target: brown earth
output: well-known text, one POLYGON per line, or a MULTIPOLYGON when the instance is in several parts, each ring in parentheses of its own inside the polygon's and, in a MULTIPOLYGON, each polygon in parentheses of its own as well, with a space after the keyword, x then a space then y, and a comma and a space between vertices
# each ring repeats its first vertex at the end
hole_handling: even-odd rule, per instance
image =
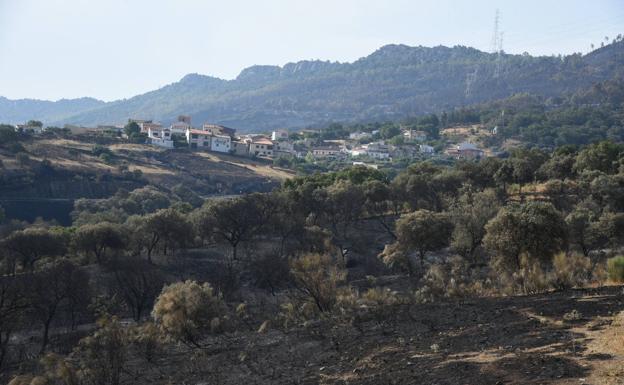
POLYGON ((252 331, 229 336, 202 353, 191 353, 180 348, 148 369, 144 366, 135 368, 136 383, 177 384, 466 384, 624 384, 624 314, 624 300, 621 287, 605 287, 596 289, 577 290, 530 296, 489 298, 481 298, 464 301, 405 306, 389 317, 391 321, 380 324, 369 322, 359 330, 349 325, 333 326, 326 322, 313 323, 309 328, 286 331, 276 328, 262 335, 252 331))

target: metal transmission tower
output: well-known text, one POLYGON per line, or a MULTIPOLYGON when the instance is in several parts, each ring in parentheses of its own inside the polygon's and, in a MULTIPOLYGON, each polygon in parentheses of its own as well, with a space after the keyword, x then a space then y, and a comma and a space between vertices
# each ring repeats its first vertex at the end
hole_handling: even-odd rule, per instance
POLYGON ((471 96, 472 91, 473 87, 477 80, 478 71, 478 67, 472 72, 467 74, 466 79, 465 98, 466 100, 470 98, 471 96))
POLYGON ((499 78, 502 66, 503 39, 503 32, 499 31, 500 19, 500 13, 497 8, 495 15, 494 26, 494 30, 492 38, 492 49, 491 53, 496 54, 496 58, 494 72, 493 78, 499 78))
POLYGON ((498 45, 499 28, 500 14, 499 9, 496 9, 495 17, 494 22, 494 29, 491 44, 491 53, 497 53, 498 45))

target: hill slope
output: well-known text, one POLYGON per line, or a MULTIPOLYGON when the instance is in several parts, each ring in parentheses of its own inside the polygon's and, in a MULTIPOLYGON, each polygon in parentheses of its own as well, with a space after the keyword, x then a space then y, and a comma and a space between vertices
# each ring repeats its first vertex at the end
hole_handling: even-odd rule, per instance
POLYGON ((187 75, 180 81, 157 90, 128 99, 104 104, 93 109, 79 111, 73 116, 46 120, 56 123, 94 124, 101 123, 123 123, 128 117, 149 118, 168 122, 180 113, 190 114, 199 122, 206 120, 251 131, 279 127, 299 127, 336 121, 353 121, 394 119, 502 98, 522 91, 548 97, 585 88, 597 82, 621 76, 624 72, 624 42, 620 41, 583 56, 573 55, 562 57, 535 57, 528 55, 502 55, 498 64, 497 55, 462 46, 429 48, 400 45, 386 45, 370 55, 352 63, 335 63, 319 61, 303 61, 282 66, 254 66, 243 70, 237 78, 229 81, 196 74, 187 75), (497 66, 500 74, 496 76, 497 66))
POLYGON ((63 99, 55 102, 31 99, 27 99, 11 100, 0 96, 0 122, 5 123, 23 123, 31 119, 42 120, 47 122, 64 120, 75 114, 91 110, 105 105, 105 102, 91 98, 63 99))

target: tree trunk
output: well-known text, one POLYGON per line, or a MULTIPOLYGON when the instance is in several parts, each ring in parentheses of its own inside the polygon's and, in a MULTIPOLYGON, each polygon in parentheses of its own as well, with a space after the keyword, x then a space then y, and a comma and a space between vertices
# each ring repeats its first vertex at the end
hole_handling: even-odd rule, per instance
POLYGON ((42 354, 44 353, 49 341, 49 331, 52 318, 50 317, 44 324, 44 331, 42 340, 42 344, 40 352, 42 354))

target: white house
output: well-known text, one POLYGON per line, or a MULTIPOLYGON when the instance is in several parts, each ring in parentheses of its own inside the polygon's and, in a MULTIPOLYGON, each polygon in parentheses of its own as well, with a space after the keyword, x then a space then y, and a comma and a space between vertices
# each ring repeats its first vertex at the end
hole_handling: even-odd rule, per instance
POLYGON ((373 136, 369 133, 365 132, 354 132, 349 134, 349 139, 351 140, 355 140, 368 139, 372 137, 373 136))
POLYGON ((136 123, 139 125, 141 134, 142 133, 147 133, 151 128, 153 131, 160 130, 164 127, 159 123, 155 123, 151 121, 147 121, 149 122, 144 122, 136 123))
POLYGON ((322 147, 313 148, 312 153, 315 158, 334 158, 340 155, 341 151, 340 147, 335 147, 326 146, 322 147))
POLYGON ((193 129, 188 128, 185 132, 186 138, 190 148, 206 148, 211 149, 211 133, 206 131, 193 129))
POLYGON ((380 143, 372 143, 366 146, 367 151, 367 155, 372 158, 375 159, 385 160, 390 158, 389 148, 387 145, 380 143))
POLYGON ((229 153, 231 148, 231 137, 227 135, 214 135, 211 137, 211 141, 210 150, 212 151, 225 153, 229 153))
POLYGON ((192 128, 190 124, 185 122, 179 121, 172 124, 171 123, 170 129, 172 134, 186 134, 188 130, 192 128))
POLYGON ((156 129, 148 128, 147 134, 149 142, 154 145, 166 148, 174 148, 174 143, 171 137, 171 130, 167 128, 160 127, 159 129, 155 128, 156 129))
POLYGON ((288 139, 289 135, 288 131, 286 130, 275 130, 277 131, 273 131, 271 135, 271 140, 275 141, 279 140, 283 140, 288 139))

